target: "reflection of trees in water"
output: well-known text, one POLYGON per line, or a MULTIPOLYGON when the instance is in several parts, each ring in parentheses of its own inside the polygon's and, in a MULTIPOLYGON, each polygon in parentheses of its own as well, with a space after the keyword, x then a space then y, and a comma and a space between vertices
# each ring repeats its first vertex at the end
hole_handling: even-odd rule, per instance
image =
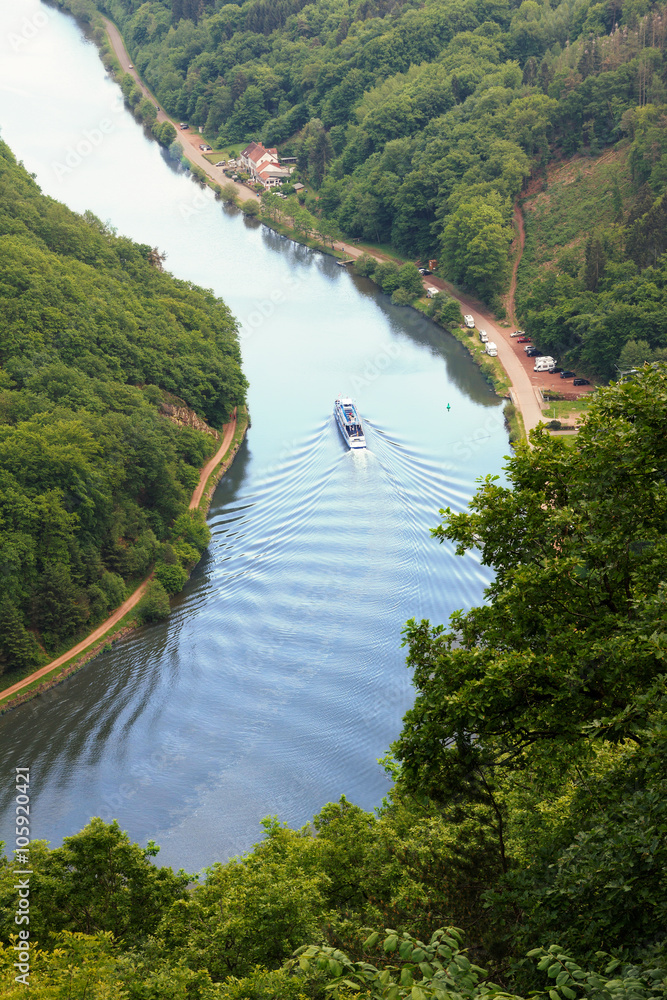
POLYGON ((385 294, 370 279, 361 277, 350 271, 350 275, 358 292, 365 298, 372 299, 387 318, 393 333, 404 334, 418 346, 427 348, 435 355, 445 360, 448 380, 472 400, 480 405, 494 407, 500 405, 499 398, 486 380, 466 349, 455 337, 413 308, 393 305, 389 296, 385 294))

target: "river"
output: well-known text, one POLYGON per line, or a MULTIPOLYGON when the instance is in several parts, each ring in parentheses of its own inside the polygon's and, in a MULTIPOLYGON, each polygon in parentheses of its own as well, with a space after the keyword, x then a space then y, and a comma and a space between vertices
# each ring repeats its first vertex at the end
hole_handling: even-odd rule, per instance
POLYGON ((211 544, 167 621, 135 632, 59 686, 0 718, 0 834, 12 848, 13 768, 30 765, 32 835, 58 843, 96 815, 116 819, 135 841, 160 843, 159 861, 192 871, 245 850, 261 837, 260 818, 274 814, 291 825, 303 825, 327 802, 344 795, 365 808, 377 807, 390 786, 377 759, 385 754, 413 697, 400 631, 410 616, 444 622, 453 610, 480 602, 491 574, 472 554, 461 559, 429 537, 441 507, 465 508, 479 476, 500 471, 508 446, 501 406, 460 344, 411 309, 396 307, 369 282, 349 274, 330 258, 291 243, 219 202, 173 164, 123 108, 119 93, 75 21, 33 0, 0 3, 0 133, 47 193, 78 211, 89 209, 128 236, 166 251, 168 269, 223 296, 239 320, 252 426, 231 470, 218 487, 210 513, 211 544), (353 454, 344 447, 332 417, 332 401, 340 391, 352 394, 367 422, 368 451, 353 454))

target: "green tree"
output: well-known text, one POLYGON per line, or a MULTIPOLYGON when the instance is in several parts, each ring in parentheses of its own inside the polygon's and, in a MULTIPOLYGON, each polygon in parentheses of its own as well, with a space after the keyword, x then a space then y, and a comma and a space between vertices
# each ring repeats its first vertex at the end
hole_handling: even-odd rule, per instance
POLYGON ((208 870, 205 883, 195 888, 188 899, 175 904, 165 915, 158 932, 165 955, 177 953, 190 968, 207 968, 215 981, 230 975, 246 975, 258 962, 273 968, 286 960, 296 947, 309 937, 317 936, 324 911, 323 891, 327 880, 317 865, 318 850, 315 840, 307 833, 297 833, 282 826, 275 819, 262 821, 267 836, 251 853, 223 864, 217 864, 208 870))
POLYGON ((645 371, 635 382, 601 390, 577 439, 574 455, 542 429, 532 433, 533 448, 521 448, 507 466, 507 487, 488 476, 465 514, 443 511, 446 520, 434 532, 435 537, 455 543, 459 554, 472 547, 480 550, 482 563, 495 567, 496 577, 486 592, 488 604, 452 616, 449 628, 410 621, 405 633, 418 696, 394 749, 408 784, 441 801, 460 789, 462 782, 483 789, 489 767, 495 774, 523 767, 523 754, 534 744, 576 748, 597 737, 625 739, 646 723, 646 713, 636 700, 661 671, 665 614, 661 582, 667 546, 661 520, 666 487, 662 473, 667 446, 660 429, 667 418, 667 370, 645 371))
MULTIPOLYGON (((31 897, 35 902, 30 925, 31 934, 43 947, 52 943, 52 935, 65 930, 86 934, 107 931, 127 945, 134 944, 154 932, 163 912, 176 900, 184 898, 190 877, 182 871, 175 875, 169 867, 157 868, 153 861, 159 850, 152 842, 144 849, 132 843, 115 821, 109 824, 96 817, 82 831, 63 840, 63 846, 50 851, 43 842, 32 842, 30 854, 32 873, 30 883, 31 897)), ((13 918, 16 876, 14 870, 22 866, 5 861, 0 882, 3 915, 2 926, 4 940, 16 929, 13 918)))
POLYGON ((511 238, 511 232, 498 208, 481 200, 461 203, 444 227, 442 239, 443 261, 445 269, 454 281, 474 291, 485 301, 489 301, 504 288, 508 274, 508 255, 511 238))
POLYGON ((0 600, 0 672, 7 670, 19 670, 36 665, 41 657, 39 646, 34 636, 26 630, 23 620, 16 606, 7 600, 0 600))
POLYGON ((632 339, 627 341, 622 350, 618 360, 618 368, 622 371, 628 371, 629 369, 642 367, 644 363, 649 362, 653 359, 653 352, 648 342, 642 339, 636 340, 632 339))
POLYGON ((402 289, 412 298, 423 295, 423 285, 422 278, 416 265, 409 263, 404 263, 399 270, 399 287, 402 289))
MULTIPOLYGON (((150 582, 145 593, 137 607, 137 617, 140 623, 147 623, 160 620, 168 616, 170 608, 168 593, 161 581, 157 579, 150 582)), ((182 580, 182 573, 180 567, 176 567, 178 578, 182 580)))

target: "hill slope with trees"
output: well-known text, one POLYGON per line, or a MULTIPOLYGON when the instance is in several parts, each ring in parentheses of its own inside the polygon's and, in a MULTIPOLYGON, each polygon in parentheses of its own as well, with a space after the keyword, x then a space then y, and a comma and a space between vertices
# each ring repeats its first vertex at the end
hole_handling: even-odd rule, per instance
POLYGON ((223 3, 219 0, 59 0, 91 18, 97 8, 119 23, 138 70, 169 113, 202 128, 213 147, 257 139, 297 158, 299 176, 307 183, 306 208, 338 226, 347 237, 391 247, 408 259, 439 260, 439 273, 503 311, 500 297, 508 282, 513 207, 529 181, 544 176, 548 163, 578 153, 592 158, 617 142, 632 143, 632 180, 620 198, 626 205, 608 228, 589 218, 585 258, 541 282, 519 301, 521 316, 546 353, 564 354, 596 377, 609 379, 627 342, 643 340, 644 354, 667 348, 664 305, 648 324, 633 311, 626 284, 649 267, 655 268, 667 246, 663 209, 667 75, 664 5, 646 0, 536 2, 532 0, 335 0, 223 3))
POLYGON ((0 669, 9 670, 34 666, 101 620, 126 597, 126 583, 142 576, 157 557, 173 568, 164 572, 167 588, 179 590, 186 575, 182 565, 194 562, 206 543, 206 524, 195 524, 186 511, 202 463, 215 449, 214 437, 190 426, 179 426, 165 415, 165 403, 188 407, 213 426, 220 426, 245 393, 235 322, 224 304, 210 293, 163 273, 159 252, 116 235, 89 212, 84 218, 44 195, 4 143, 0 145, 0 669))

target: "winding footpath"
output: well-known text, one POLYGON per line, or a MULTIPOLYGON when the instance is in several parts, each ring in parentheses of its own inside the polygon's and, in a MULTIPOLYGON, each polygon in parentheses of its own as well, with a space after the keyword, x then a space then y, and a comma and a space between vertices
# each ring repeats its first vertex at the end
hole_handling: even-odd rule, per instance
MULTIPOLYGON (((152 572, 112 615, 76 645, 43 667, 4 690, 0 691, 0 702, 18 693, 87 650, 114 628, 139 602, 143 596, 152 577, 152 572)), ((193 493, 189 506, 189 510, 196 509, 200 504, 209 478, 224 458, 232 442, 237 426, 237 411, 235 407, 231 421, 223 426, 221 443, 215 454, 201 470, 198 484, 193 493)), ((2 704, 3 710, 8 705, 2 704)))

